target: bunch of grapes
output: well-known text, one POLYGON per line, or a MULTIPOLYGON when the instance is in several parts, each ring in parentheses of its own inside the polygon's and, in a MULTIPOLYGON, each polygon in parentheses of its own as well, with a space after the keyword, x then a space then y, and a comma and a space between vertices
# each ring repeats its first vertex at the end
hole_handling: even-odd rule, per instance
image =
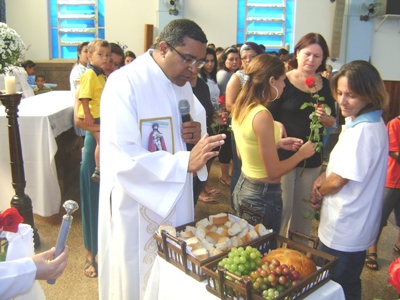
MULTIPOLYGON (((236 247, 232 248, 227 257, 221 260, 218 264, 220 266, 240 277, 244 275, 250 275, 250 273, 258 268, 262 262, 261 257, 261 252, 257 249, 250 246, 245 247, 247 248, 240 247, 236 248, 236 247)), ((232 280, 231 276, 227 276, 227 279, 232 280)))
POLYGON ((279 261, 273 258, 270 262, 268 261, 264 262, 258 269, 251 272, 250 275, 246 275, 246 278, 252 281, 254 291, 259 294, 260 294, 266 299, 273 299, 279 296, 283 292, 287 289, 298 284, 300 277, 300 273, 292 266, 288 266, 284 264, 281 265, 279 261))

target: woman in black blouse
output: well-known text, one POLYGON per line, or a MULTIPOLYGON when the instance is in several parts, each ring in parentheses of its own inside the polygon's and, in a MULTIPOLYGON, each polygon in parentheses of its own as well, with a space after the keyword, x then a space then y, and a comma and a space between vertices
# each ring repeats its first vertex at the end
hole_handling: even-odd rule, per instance
MULTIPOLYGON (((315 103, 315 99, 311 97, 310 90, 325 98, 324 102, 331 108, 331 115, 322 107, 316 108, 316 113, 321 124, 327 129, 335 123, 335 107, 328 80, 319 74, 326 69, 326 61, 329 56, 329 50, 326 41, 319 33, 309 33, 301 38, 294 48, 295 55, 288 63, 293 69, 286 74, 285 82, 286 86, 279 100, 275 102, 269 108, 275 120, 279 121, 285 125, 287 136, 301 138, 305 143, 310 135, 310 121, 309 117, 315 108, 310 107, 300 109, 303 103, 308 102, 315 103), (311 76, 315 78, 315 88, 310 89, 304 81, 311 76)), ((303 214, 309 210, 309 203, 303 199, 310 199, 311 185, 320 173, 322 162, 321 152, 316 152, 313 156, 299 163, 296 168, 282 177, 282 187, 283 209, 280 235, 286 235, 287 229, 291 228, 295 230, 309 235, 311 230, 311 220, 304 218, 303 214)), ((281 160, 286 159, 294 154, 290 151, 279 150, 279 156, 281 160)), ((320 128, 321 135, 324 128, 320 128)))

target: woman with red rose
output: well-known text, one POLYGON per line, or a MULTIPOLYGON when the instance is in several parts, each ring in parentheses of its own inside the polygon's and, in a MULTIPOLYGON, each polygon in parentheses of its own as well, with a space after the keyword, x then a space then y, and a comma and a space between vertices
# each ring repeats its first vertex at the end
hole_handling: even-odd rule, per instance
POLYGON ((388 96, 383 82, 377 69, 368 62, 357 60, 344 65, 332 79, 332 91, 341 109, 342 114, 346 119, 337 143, 331 153, 326 172, 322 173, 313 183, 311 195, 311 208, 316 209, 321 209, 321 214, 318 235, 320 239, 319 249, 339 258, 338 262, 332 274, 332 279, 342 286, 347 300, 352 299, 361 299, 361 282, 360 278, 366 256, 366 250, 374 243, 379 231, 382 208, 382 200, 386 175, 388 152, 388 137, 381 114, 388 101, 388 96))
MULTIPOLYGON (((295 55, 288 63, 293 69, 286 73, 285 88, 279 100, 274 102, 269 108, 275 120, 281 122, 285 127, 287 136, 296 137, 306 142, 311 133, 309 116, 316 109, 312 107, 300 108, 305 102, 312 102, 316 104, 316 100, 310 96, 310 82, 305 82, 307 78, 313 78, 314 92, 325 99, 324 103, 331 108, 332 114, 328 115, 323 107, 316 108, 317 120, 327 129, 335 123, 335 109, 334 100, 331 94, 329 81, 319 74, 326 69, 326 61, 329 56, 329 50, 325 39, 319 33, 309 33, 301 38, 296 45, 294 51, 295 55)), ((308 199, 312 183, 320 174, 322 163, 321 153, 316 153, 304 161, 299 162, 295 168, 282 177, 282 190, 283 208, 280 235, 286 236, 289 228, 310 235, 313 220, 304 218, 303 214, 309 210, 308 203, 302 199, 308 199)), ((294 153, 283 149, 278 151, 281 160, 291 157, 294 153)), ((322 136, 323 128, 319 128, 322 136)))

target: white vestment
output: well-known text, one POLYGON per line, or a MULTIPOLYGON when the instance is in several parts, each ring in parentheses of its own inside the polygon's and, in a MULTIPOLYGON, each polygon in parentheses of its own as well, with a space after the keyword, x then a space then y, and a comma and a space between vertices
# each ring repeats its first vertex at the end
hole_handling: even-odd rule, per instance
MULTIPOLYGON (((192 186, 192 174, 187 172, 190 153, 186 151, 186 146, 181 137, 181 117, 178 107, 179 100, 186 99, 190 102, 190 113, 193 120, 201 122, 203 136, 206 132, 205 113, 204 109, 198 100, 194 98, 189 82, 182 87, 173 84, 166 76, 150 55, 151 50, 130 64, 114 72, 107 81, 101 101, 101 176, 99 215, 99 291, 100 299, 138 299, 143 297, 152 264, 157 254, 157 246, 152 236, 160 224, 170 224, 177 226, 194 221, 194 206, 192 186), (155 124, 163 137, 167 151, 149 152, 152 134, 155 124)), ((198 174, 200 180, 205 180, 207 173, 205 166, 198 174)))
POLYGON ((0 300, 10 299, 17 300, 32 300, 30 299, 41 300, 46 298, 40 284, 35 280, 37 268, 31 257, 34 254, 33 231, 30 225, 22 223, 18 227, 18 232, 2 232, 0 237, 6 237, 9 243, 6 258, 6 262, 0 262, 0 300))

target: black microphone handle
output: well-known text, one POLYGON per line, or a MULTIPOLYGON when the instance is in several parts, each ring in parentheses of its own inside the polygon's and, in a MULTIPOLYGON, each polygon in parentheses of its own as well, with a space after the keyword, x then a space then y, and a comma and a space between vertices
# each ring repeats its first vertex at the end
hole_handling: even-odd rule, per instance
POLYGON ((191 117, 190 114, 183 114, 185 115, 181 115, 182 119, 182 123, 188 122, 191 121, 191 117))
MULTIPOLYGON (((185 114, 181 116, 182 118, 182 123, 183 123, 191 121, 191 117, 190 114, 185 114)), ((193 149, 194 145, 195 144, 192 144, 186 143, 187 151, 191 151, 193 149)))

